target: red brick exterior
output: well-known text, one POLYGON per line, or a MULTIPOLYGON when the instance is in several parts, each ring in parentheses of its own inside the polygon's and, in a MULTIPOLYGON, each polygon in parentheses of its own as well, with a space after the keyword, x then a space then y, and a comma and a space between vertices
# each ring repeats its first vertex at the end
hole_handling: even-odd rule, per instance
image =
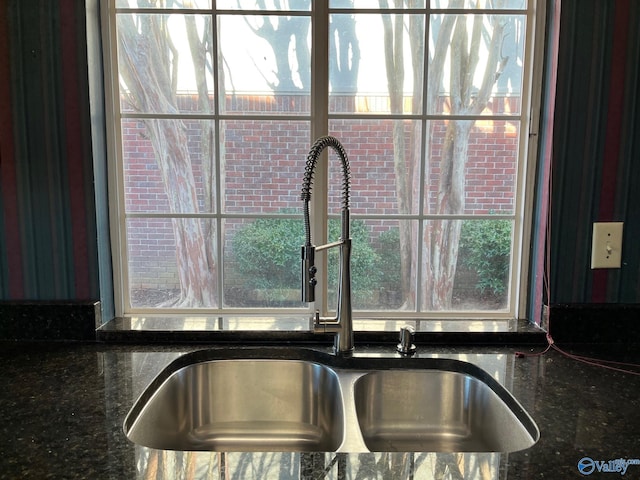
MULTIPOLYGON (((309 122, 285 120, 248 120, 240 118, 223 122, 224 154, 221 183, 224 189, 223 211, 228 214, 276 213, 288 208, 300 208, 299 193, 310 136, 309 122)), ((349 155, 352 173, 352 192, 351 205, 353 214, 398 214, 393 156, 393 120, 360 119, 351 120, 330 120, 330 131, 340 139, 349 155)), ((465 214, 512 213, 514 208, 518 135, 516 123, 484 120, 475 122, 469 140, 465 192, 465 214)), ((125 118, 122 124, 126 210, 130 213, 168 213, 168 203, 161 176, 143 121, 125 118)), ((132 285, 151 287, 176 283, 173 237, 170 220, 134 218, 127 223, 132 285)), ((447 124, 444 120, 431 122, 430 143, 431 157, 426 176, 427 213, 434 210, 440 171, 439 162, 447 124)), ((183 121, 187 131, 200 208, 206 212, 202 162, 201 127, 206 120, 183 121)), ((277 105, 266 105, 249 98, 235 99, 227 101, 228 110, 248 108, 252 111, 273 111, 285 113, 287 104, 293 112, 308 108, 298 99, 280 99, 277 105)), ((331 180, 330 203, 332 208, 338 207, 340 179, 331 180)), ((410 120, 404 122, 407 149, 413 145, 410 120)), ((509 100, 501 99, 497 104, 518 108, 518 99, 509 100)), ((181 111, 190 111, 188 98, 180 98, 181 111)), ((231 233, 238 222, 227 221, 227 228, 231 233)), ((331 168, 331 176, 339 176, 339 168, 331 168)))

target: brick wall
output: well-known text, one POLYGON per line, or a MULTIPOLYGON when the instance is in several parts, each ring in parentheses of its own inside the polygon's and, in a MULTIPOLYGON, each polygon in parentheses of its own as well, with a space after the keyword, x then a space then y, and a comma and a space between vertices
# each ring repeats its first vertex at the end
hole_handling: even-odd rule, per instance
MULTIPOLYGON (((308 122, 285 120, 247 120, 240 118, 223 122, 224 160, 221 167, 225 194, 222 209, 229 214, 273 213, 300 206, 299 194, 310 137, 308 122)), ((393 121, 366 119, 352 120, 331 120, 330 131, 340 138, 350 157, 352 176, 352 192, 351 205, 353 214, 398 214, 393 156, 393 121)), ((465 201, 467 214, 512 213, 514 206, 514 199, 518 134, 515 124, 509 122, 482 120, 476 122, 471 131, 466 169, 465 201)), ((125 187, 125 204, 128 212, 169 213, 169 204, 144 122, 126 118, 122 123, 125 187)), ((175 273, 175 250, 170 220, 135 218, 128 221, 127 230, 130 260, 130 281, 139 287, 152 288, 177 284, 175 273)), ((216 205, 211 203, 206 185, 211 185, 215 191, 215 181, 207 180, 203 167, 204 143, 213 141, 212 123, 205 120, 183 121, 193 168, 200 211, 216 212, 216 205)), ((433 121, 429 134, 431 160, 426 175, 425 192, 429 211, 434 212, 440 173, 440 161, 447 128, 446 121, 433 121)), ((228 109, 249 108, 256 111, 272 111, 275 106, 254 100, 236 98, 228 101, 228 109)), ((330 208, 339 208, 340 168, 330 168, 330 208)), ((409 160, 415 132, 409 120, 404 122, 404 137, 409 160)), ((517 108, 518 99, 501 99, 491 106, 493 111, 517 108)), ((226 238, 230 239, 241 222, 228 220, 225 225, 226 238)), ((293 111, 300 109, 301 99, 295 98, 288 103, 281 98, 275 108, 290 104, 293 111)), ((189 98, 180 98, 180 111, 195 110, 189 103, 189 98)), ((385 230, 381 222, 372 222, 372 230, 385 230)))

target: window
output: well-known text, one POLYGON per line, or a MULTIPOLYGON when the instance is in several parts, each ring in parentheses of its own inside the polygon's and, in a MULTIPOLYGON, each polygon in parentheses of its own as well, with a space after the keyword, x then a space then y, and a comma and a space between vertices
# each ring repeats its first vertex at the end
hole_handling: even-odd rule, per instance
MULTIPOLYGON (((360 317, 464 318, 517 317, 520 302, 523 226, 527 223, 525 200, 535 0, 111 0, 103 12, 108 35, 106 63, 113 116, 111 194, 119 315, 163 313, 216 315, 249 312, 305 312, 308 307, 299 300, 300 246, 303 242, 300 191, 307 151, 315 138, 330 133, 342 142, 349 156, 352 174, 353 305, 360 317)), ((316 245, 337 237, 341 178, 337 162, 330 153, 327 161, 320 161, 314 185, 312 227, 316 245)), ((332 250, 320 275, 328 286, 318 303, 323 309, 333 309, 337 262, 332 250)))

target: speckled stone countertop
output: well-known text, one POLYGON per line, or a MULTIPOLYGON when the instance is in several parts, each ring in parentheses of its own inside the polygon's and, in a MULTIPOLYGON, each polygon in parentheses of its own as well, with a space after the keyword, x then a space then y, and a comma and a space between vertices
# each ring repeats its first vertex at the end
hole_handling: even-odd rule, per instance
MULTIPOLYGON (((578 471, 578 462, 588 456, 601 468, 620 464, 619 460, 640 459, 640 377, 601 369, 576 362, 552 351, 541 357, 516 358, 514 348, 420 347, 418 355, 466 360, 477 364, 501 382, 519 401, 535 420, 542 434, 538 443, 528 450, 506 454, 369 453, 365 454, 225 453, 164 452, 136 446, 128 441, 122 430, 123 420, 135 400, 149 382, 170 362, 184 353, 205 348, 201 346, 122 346, 98 344, 1 343, 0 350, 2 359, 0 405, 0 478, 119 479, 151 478, 156 479, 318 479, 322 478, 375 479, 554 479, 587 478, 578 471)), ((394 355, 392 348, 358 346, 357 355, 394 355)), ((599 356, 628 361, 640 361, 640 354, 612 352, 599 356)), ((622 474, 600 471, 596 467, 588 478, 617 478, 622 474)), ((640 478, 640 465, 629 464, 624 478, 640 478)))

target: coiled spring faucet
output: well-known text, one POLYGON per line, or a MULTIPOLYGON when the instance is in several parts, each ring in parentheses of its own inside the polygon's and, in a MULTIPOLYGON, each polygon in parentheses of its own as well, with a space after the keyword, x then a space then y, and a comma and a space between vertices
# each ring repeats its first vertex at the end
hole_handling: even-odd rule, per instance
POLYGON ((311 147, 307 157, 301 196, 304 203, 304 213, 305 243, 301 248, 302 264, 302 301, 308 303, 315 302, 315 287, 317 283, 315 261, 315 252, 339 246, 339 274, 338 303, 335 318, 320 317, 320 312, 316 310, 313 319, 315 333, 334 333, 334 351, 338 354, 348 354, 353 351, 354 345, 351 297, 351 274, 350 269, 351 243, 349 221, 350 170, 347 154, 340 142, 333 136, 324 136, 316 140, 311 147), (339 241, 316 247, 312 244, 311 239, 310 215, 309 208, 314 172, 317 161, 323 151, 326 147, 331 147, 340 158, 343 176, 341 215, 341 235, 339 241))

